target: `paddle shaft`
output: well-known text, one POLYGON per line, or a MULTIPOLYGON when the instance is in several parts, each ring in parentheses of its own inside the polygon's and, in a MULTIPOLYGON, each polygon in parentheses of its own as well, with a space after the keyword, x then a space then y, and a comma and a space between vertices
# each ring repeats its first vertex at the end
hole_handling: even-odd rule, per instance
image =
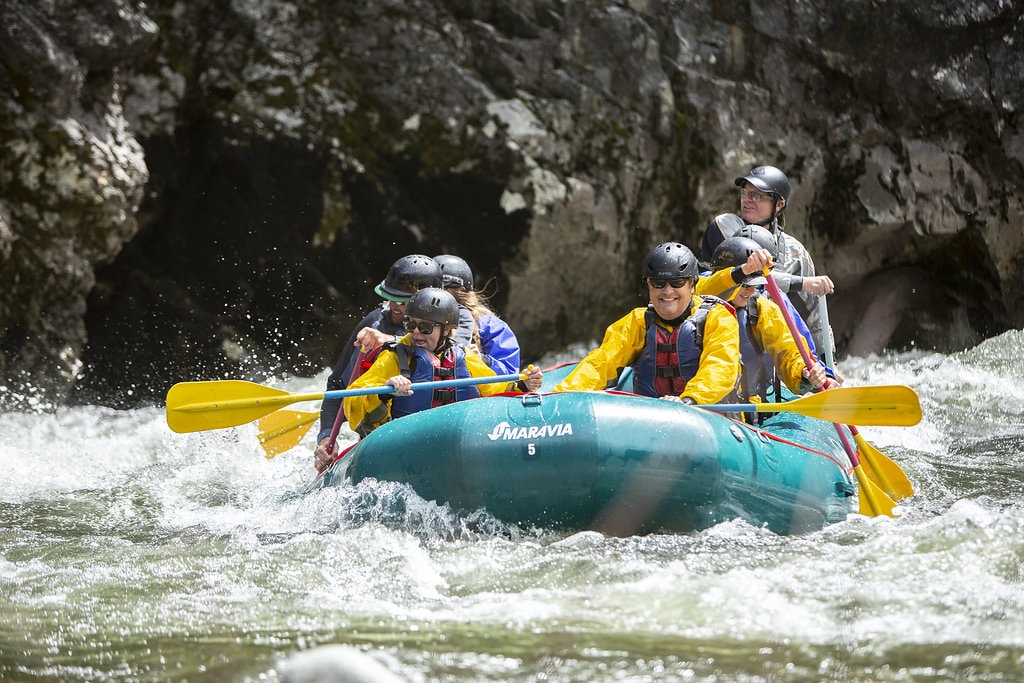
MULTIPOLYGON (((797 412, 803 414, 807 413, 802 410, 794 410, 786 403, 740 403, 736 404, 715 404, 701 405, 698 407, 715 412, 762 412, 766 413, 787 412, 797 412)), ((829 419, 822 415, 822 419, 829 419)))
MULTIPOLYGON (((834 428, 850 460, 860 488, 860 497, 859 506, 861 514, 870 515, 892 515, 895 502, 871 482, 869 477, 862 467, 857 450, 850 441, 840 423, 833 423, 834 428)), ((780 305, 786 322, 804 362, 808 370, 816 362, 798 334, 797 328, 788 307, 780 305)), ((782 295, 772 274, 768 272, 766 276, 767 286, 773 299, 780 302, 782 295)), ((826 352, 830 357, 831 335, 827 320, 827 312, 822 322, 825 327, 824 343, 828 348, 826 352)), ((825 297, 821 296, 821 308, 825 309, 825 297)), ((818 392, 824 391, 824 386, 814 389, 818 392)))
MULTIPOLYGON (((336 440, 339 433, 341 425, 345 418, 344 411, 342 406, 338 406, 338 409, 325 449, 328 455, 333 455, 336 447, 336 440)), ((352 374, 350 378, 350 382, 355 379, 355 374, 366 354, 366 349, 362 347, 353 367, 352 374)))
MULTIPOLYGON (((325 449, 328 455, 333 455, 337 438, 341 425, 345 418, 343 407, 339 405, 338 409, 325 449)), ((367 350, 362 346, 353 366, 353 370, 349 379, 350 384, 355 379, 355 375, 363 359, 365 358, 367 350)))
MULTIPOLYGON (((210 402, 202 402, 177 406, 174 410, 187 413, 221 409, 229 409, 237 407, 266 406, 269 412, 277 407, 303 401, 342 398, 363 395, 385 394, 394 393, 394 387, 390 385, 337 390, 321 392, 262 397, 258 399, 246 398, 232 399, 210 402)), ((497 376, 477 377, 431 381, 412 384, 413 391, 449 387, 467 386, 507 381, 516 381, 522 378, 518 373, 497 376)))
MULTIPOLYGON (((439 388, 470 386, 493 383, 517 381, 523 379, 523 375, 516 373, 501 375, 463 378, 422 382, 412 384, 412 391, 418 391, 439 388)), ((326 392, 322 395, 323 399, 341 398, 349 396, 393 393, 394 389, 390 384, 379 387, 371 387, 355 389, 334 390, 326 392)))
POLYGON ((822 323, 824 329, 826 346, 823 352, 826 366, 835 371, 833 348, 833 337, 829 320, 826 295, 819 295, 819 306, 822 323))
MULTIPOLYGON (((237 426, 257 419, 274 411, 282 406, 301 401, 352 396, 395 393, 392 385, 328 391, 320 393, 291 394, 284 391, 241 380, 221 380, 202 382, 185 382, 174 385, 168 392, 166 408, 167 423, 172 430, 181 433, 237 426)), ((507 374, 498 376, 473 377, 416 383, 412 390, 427 390, 444 387, 469 386, 524 379, 521 374, 507 374)))
MULTIPOLYGON (((767 286, 772 299, 778 303, 788 327, 792 335, 806 367, 810 370, 817 362, 810 354, 798 332, 797 327, 791 313, 782 300, 782 294, 770 270, 766 276, 767 286)), ((854 467, 859 466, 860 462, 856 450, 850 442, 845 432, 839 424, 834 423, 836 432, 854 467)), ((823 388, 815 388, 816 393, 823 388)), ((830 345, 830 341, 826 340, 826 345, 830 345)), ((821 301, 824 303, 824 296, 821 301)))
POLYGON ((772 274, 769 270, 766 274, 767 287, 769 291, 771 299, 777 303, 804 362, 808 369, 812 368, 817 362, 811 355, 803 342, 789 308, 782 297, 785 296, 778 287, 772 274))

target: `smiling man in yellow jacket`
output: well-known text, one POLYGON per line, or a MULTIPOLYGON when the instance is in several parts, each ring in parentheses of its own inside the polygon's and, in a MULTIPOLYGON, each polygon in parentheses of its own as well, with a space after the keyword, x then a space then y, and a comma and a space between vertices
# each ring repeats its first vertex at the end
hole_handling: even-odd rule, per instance
POLYGON ((740 371, 738 323, 731 306, 717 297, 694 296, 698 270, 697 260, 691 251, 680 243, 667 242, 656 246, 644 260, 643 278, 648 289, 650 306, 633 310, 607 328, 601 345, 588 354, 553 391, 599 390, 614 386, 621 371, 630 365, 633 369, 633 391, 638 394, 695 404, 711 404, 734 398, 740 371))

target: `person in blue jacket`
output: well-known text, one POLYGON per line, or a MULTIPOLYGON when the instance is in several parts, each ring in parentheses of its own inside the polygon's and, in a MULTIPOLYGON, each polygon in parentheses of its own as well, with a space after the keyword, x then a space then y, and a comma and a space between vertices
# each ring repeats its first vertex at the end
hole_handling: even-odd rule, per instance
POLYGON ((510 326, 490 309, 486 297, 474 288, 474 279, 472 270, 466 261, 458 256, 444 254, 433 257, 442 269, 443 287, 454 296, 460 307, 460 328, 466 326, 466 316, 471 319, 473 331, 472 338, 468 346, 477 352, 494 372, 499 375, 520 372, 520 346, 517 338, 510 326))

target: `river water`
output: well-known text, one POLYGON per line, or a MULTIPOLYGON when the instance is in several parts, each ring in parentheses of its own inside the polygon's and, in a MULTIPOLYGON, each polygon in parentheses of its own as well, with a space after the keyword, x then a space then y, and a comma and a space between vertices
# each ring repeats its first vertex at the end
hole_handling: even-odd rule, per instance
MULTIPOLYGON (((1017 330, 955 355, 915 352, 841 362, 849 384, 906 384, 920 394, 925 420, 913 428, 862 428, 867 438, 900 465, 917 487, 898 520, 857 516, 808 536, 781 537, 736 521, 696 534, 615 538, 510 527, 482 512, 460 516, 392 483, 299 494, 311 477, 312 430, 301 446, 268 461, 257 443, 255 426, 181 435, 167 429, 162 408, 117 411, 96 407, 0 415, 0 681, 277 681, 284 662, 298 651, 333 642, 354 646, 410 681, 1018 681, 1024 678, 1024 333, 1017 330)), ((322 391, 325 376, 280 382, 287 391, 322 391)))

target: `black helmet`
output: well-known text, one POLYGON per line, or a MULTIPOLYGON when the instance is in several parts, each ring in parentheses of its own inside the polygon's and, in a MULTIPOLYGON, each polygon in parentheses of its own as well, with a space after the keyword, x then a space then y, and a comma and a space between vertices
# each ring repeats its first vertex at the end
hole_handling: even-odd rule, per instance
POLYGON ((771 233, 768 229, 758 225, 748 224, 738 230, 733 236, 736 237, 742 237, 750 239, 757 243, 760 247, 769 250, 774 261, 778 261, 778 244, 776 236, 771 233))
POLYGON ((427 256, 415 254, 402 257, 392 265, 383 281, 375 287, 375 292, 383 298, 401 303, 407 301, 417 290, 427 287, 442 287, 442 274, 440 265, 433 259, 427 256))
POLYGON ((735 185, 741 187, 748 182, 761 191, 773 195, 778 199, 783 199, 788 203, 791 187, 787 176, 780 170, 773 166, 759 166, 754 168, 745 176, 736 178, 735 185))
POLYGON ((453 327, 459 326, 459 306, 453 295, 442 288, 436 287, 428 287, 419 290, 409 299, 405 314, 405 318, 415 318, 453 327))
MULTIPOLYGON (((725 240, 715 249, 712 260, 712 270, 716 271, 726 268, 731 268, 745 264, 750 255, 762 247, 754 240, 744 237, 734 236, 725 240)), ((766 284, 766 279, 760 272, 745 277, 740 283, 744 286, 752 286, 766 284)))
POLYGON ((471 268, 465 260, 457 256, 446 254, 434 256, 434 260, 440 265, 443 278, 443 285, 445 288, 452 287, 463 287, 468 290, 473 290, 473 274, 471 268))
POLYGON ((698 268, 697 259, 689 248, 680 243, 674 242, 666 242, 655 247, 647 256, 644 263, 643 278, 696 278, 698 274, 698 268))

